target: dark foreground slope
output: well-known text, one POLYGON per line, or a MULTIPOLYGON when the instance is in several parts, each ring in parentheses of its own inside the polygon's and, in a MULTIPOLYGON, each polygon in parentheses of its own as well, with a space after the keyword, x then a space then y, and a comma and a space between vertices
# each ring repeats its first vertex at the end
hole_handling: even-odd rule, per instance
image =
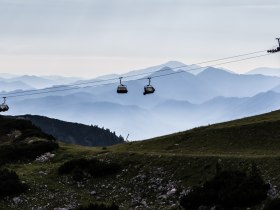
POLYGON ((279 195, 280 179, 280 142, 280 111, 266 114, 234 121, 198 128, 183 132, 144 141, 126 143, 105 148, 99 147, 87 147, 72 145, 60 144, 59 149, 53 151, 54 156, 46 161, 40 162, 33 160, 27 162, 17 162, 6 164, 5 168, 12 169, 18 174, 20 179, 28 185, 30 190, 20 195, 16 201, 11 197, 0 200, 0 209, 50 209, 59 208, 74 209, 80 205, 94 203, 117 204, 122 209, 180 209, 179 198, 195 187, 200 186, 214 177, 217 170, 217 164, 223 170, 243 171, 249 174, 255 167, 270 186, 270 190, 266 201, 261 201, 250 209, 261 210, 268 200, 279 195), (106 171, 106 176, 94 176, 89 175, 95 173, 91 168, 96 165, 106 171), (113 163, 117 165, 113 173, 108 175, 108 166, 113 163), (80 158, 93 159, 85 162, 80 158), (65 169, 61 172, 61 167, 65 169))
POLYGON ((41 129, 33 125, 30 121, 14 119, 15 118, 0 116, 0 166, 9 163, 31 160, 43 154, 44 153, 52 151, 58 148, 58 144, 53 136, 47 134, 41 131, 41 129))
POLYGON ((1 116, 0 114, 0 143, 3 144, 5 143, 10 144, 12 143, 24 141, 26 138, 31 137, 36 137, 39 139, 54 140, 56 139, 52 136, 45 133, 39 128, 34 125, 29 121, 24 120, 20 119, 15 119, 11 117, 1 116))
POLYGON ((67 122, 59 120, 41 116, 33 115, 26 115, 18 117, 29 120, 35 125, 41 128, 45 132, 53 136, 63 142, 68 143, 81 145, 86 146, 108 146, 123 143, 124 141, 123 137, 119 136, 119 137, 113 132, 108 129, 99 128, 98 126, 90 126, 82 124, 76 123, 67 122))

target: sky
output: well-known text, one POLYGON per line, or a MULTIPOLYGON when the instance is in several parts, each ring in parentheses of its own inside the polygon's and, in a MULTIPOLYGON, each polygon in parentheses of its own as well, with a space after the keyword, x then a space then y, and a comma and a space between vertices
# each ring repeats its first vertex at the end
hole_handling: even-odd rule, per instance
MULTIPOLYGON (((57 75, 87 77, 94 77, 107 74, 122 73, 164 63, 173 60, 189 64, 262 50, 265 50, 277 45, 275 38, 280 36, 279 26, 280 14, 280 0, 274 0, 139 0, 0 0, 0 73, 39 75, 57 75)), ((258 67, 280 67, 280 54, 262 58, 221 66, 239 73, 245 72, 258 67)))

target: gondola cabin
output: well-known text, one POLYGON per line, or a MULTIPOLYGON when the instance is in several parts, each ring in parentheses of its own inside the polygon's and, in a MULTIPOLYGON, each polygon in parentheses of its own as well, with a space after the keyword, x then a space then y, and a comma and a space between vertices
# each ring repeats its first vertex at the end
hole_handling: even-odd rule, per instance
POLYGON ((155 88, 151 85, 151 77, 150 77, 146 79, 150 80, 149 81, 149 84, 145 86, 144 85, 144 90, 143 95, 150 94, 154 93, 155 92, 155 88))
POLYGON ((0 107, 0 112, 4 112, 9 110, 9 108, 7 104, 1 104, 0 107))
POLYGON ((4 101, 0 106, 0 112, 5 112, 9 110, 9 107, 6 103, 6 97, 3 97, 4 101))
POLYGON ((118 86, 117 89, 117 93, 124 94, 126 94, 128 92, 127 87, 126 85, 122 85, 122 84, 118 86))
POLYGON ((121 81, 123 77, 121 77, 119 78, 120 82, 120 83, 117 88, 117 93, 122 94, 126 94, 128 91, 127 86, 122 84, 122 81, 121 81))
POLYGON ((144 92, 143 93, 144 95, 149 94, 151 94, 155 92, 155 88, 153 86, 149 85, 148 85, 144 87, 144 92))

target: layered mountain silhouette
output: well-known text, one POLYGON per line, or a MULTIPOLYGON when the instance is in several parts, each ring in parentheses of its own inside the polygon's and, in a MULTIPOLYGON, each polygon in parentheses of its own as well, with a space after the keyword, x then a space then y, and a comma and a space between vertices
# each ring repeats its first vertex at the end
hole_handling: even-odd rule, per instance
MULTIPOLYGON (((173 61, 165 64, 140 70, 133 71, 122 75, 108 75, 90 80, 79 80, 73 82, 74 78, 67 80, 73 84, 94 81, 100 81, 105 78, 117 78, 118 76, 139 74, 136 78, 123 79, 123 83, 127 85, 128 89, 128 94, 122 95, 116 93, 116 88, 118 84, 118 79, 115 80, 116 83, 93 87, 89 86, 92 84, 83 85, 88 87, 75 90, 41 94, 24 97, 7 98, 10 106, 9 114, 18 115, 30 114, 35 115, 43 115, 67 121, 83 123, 89 125, 96 125, 107 128, 123 136, 130 134, 130 140, 143 139, 178 131, 183 130, 197 126, 239 118, 271 111, 280 108, 280 77, 274 76, 268 76, 257 74, 236 74, 222 69, 209 67, 197 69, 201 71, 193 72, 189 71, 191 67, 178 62, 173 61), (143 88, 148 82, 147 77, 152 76, 151 84, 156 88, 155 94, 143 96, 143 88)), ((51 77, 48 77, 41 81, 50 80, 51 77)), ((34 87, 35 83, 29 85, 34 87)), ((51 85, 55 85, 54 81, 51 85)))
POLYGON ((259 67, 261 68, 257 68, 247 72, 246 74, 252 75, 253 74, 257 74, 269 76, 278 76, 279 78, 280 74, 280 68, 273 68, 263 67, 259 67))

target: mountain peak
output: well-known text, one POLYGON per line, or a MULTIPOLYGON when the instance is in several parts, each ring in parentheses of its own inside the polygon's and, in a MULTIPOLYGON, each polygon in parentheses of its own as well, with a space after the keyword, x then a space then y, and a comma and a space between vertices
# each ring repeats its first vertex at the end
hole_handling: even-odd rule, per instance
POLYGON ((183 67, 187 66, 187 65, 181 62, 177 61, 169 61, 161 65, 166 66, 167 66, 171 68, 183 67))
POLYGON ((156 71, 150 75, 152 77, 164 75, 169 74, 175 73, 175 72, 171 67, 165 66, 163 67, 157 71, 156 71))
POLYGON ((190 73, 194 75, 196 75, 200 73, 206 69, 205 67, 202 67, 195 64, 192 64, 188 65, 179 61, 168 61, 167 63, 160 65, 163 66, 167 66, 171 68, 176 71, 182 70, 190 73))
POLYGON ((214 75, 233 75, 234 73, 229 72, 225 70, 220 69, 212 67, 209 67, 207 68, 203 71, 198 74, 198 76, 214 75))

